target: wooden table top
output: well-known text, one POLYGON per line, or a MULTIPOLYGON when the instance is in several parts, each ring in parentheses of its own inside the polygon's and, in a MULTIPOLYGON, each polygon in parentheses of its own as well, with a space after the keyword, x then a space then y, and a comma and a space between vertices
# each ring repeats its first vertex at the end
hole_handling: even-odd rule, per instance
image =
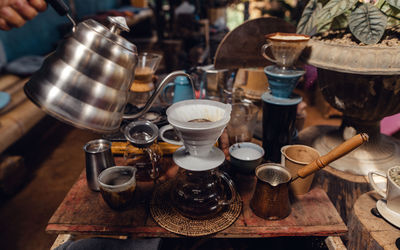
MULTIPOLYGON (((172 233, 158 226, 151 216, 148 207, 153 186, 153 182, 138 182, 132 207, 123 211, 116 211, 109 208, 102 198, 100 193, 92 191, 87 187, 85 172, 84 170, 78 179, 49 221, 46 232, 53 233, 89 234, 131 235, 138 237, 183 237, 172 233)), ((320 236, 343 235, 347 232, 347 228, 333 205, 324 191, 319 188, 315 188, 303 196, 292 197, 291 202, 292 213, 284 219, 273 221, 265 220, 256 216, 249 207, 249 203, 252 196, 256 181, 254 176, 236 174, 232 177, 243 200, 243 209, 237 221, 231 227, 208 237, 225 238, 252 238, 286 236, 320 236)), ((170 156, 165 159, 170 165, 159 181, 164 181, 174 176, 179 168, 171 162, 170 156)), ((116 158, 117 165, 122 159, 116 158)), ((227 147, 222 147, 225 152, 227 147)))

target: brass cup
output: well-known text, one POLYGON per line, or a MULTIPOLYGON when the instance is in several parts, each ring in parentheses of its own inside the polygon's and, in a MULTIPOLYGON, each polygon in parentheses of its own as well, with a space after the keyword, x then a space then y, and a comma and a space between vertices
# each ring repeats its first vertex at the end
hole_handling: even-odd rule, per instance
POLYGON ((262 218, 270 220, 277 220, 285 218, 289 215, 291 211, 288 190, 288 186, 291 176, 287 169, 278 164, 270 163, 260 165, 256 168, 255 172, 257 179, 255 190, 252 198, 250 202, 250 207, 256 215, 262 218))

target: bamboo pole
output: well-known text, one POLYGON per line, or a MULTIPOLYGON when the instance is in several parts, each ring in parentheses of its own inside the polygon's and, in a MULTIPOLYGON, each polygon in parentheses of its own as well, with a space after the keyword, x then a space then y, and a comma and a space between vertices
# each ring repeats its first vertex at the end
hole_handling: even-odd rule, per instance
POLYGON ((20 80, 21 78, 15 75, 8 74, 0 77, 0 91, 4 91, 13 86, 16 82, 20 80))
POLYGON ((37 123, 45 116, 45 113, 32 103, 28 100, 26 100, 16 108, 4 115, 0 117, 0 153, 1 153, 24 135, 37 123))
POLYGON ((7 106, 0 110, 0 115, 2 115, 8 112, 20 104, 27 99, 27 98, 23 90, 23 87, 28 80, 30 78, 26 78, 22 79, 16 76, 12 75, 6 75, 1 77, 0 78, 0 91, 2 91, 6 92, 11 95, 11 99, 10 103, 7 104, 7 106))
POLYGON ((21 89, 22 91, 25 84, 29 79, 30 78, 23 78, 25 79, 20 79, 16 81, 11 85, 4 89, 3 91, 9 93, 11 95, 12 95, 20 91, 21 89))
POLYGON ((27 98, 25 94, 23 89, 21 88, 16 92, 11 95, 11 100, 8 104, 7 106, 0 110, 0 115, 6 114, 8 112, 15 108, 22 103, 27 100, 27 98))

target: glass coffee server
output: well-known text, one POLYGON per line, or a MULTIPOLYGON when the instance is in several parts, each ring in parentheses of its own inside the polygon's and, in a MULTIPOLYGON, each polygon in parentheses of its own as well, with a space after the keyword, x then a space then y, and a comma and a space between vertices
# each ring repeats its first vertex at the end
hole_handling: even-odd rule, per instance
POLYGON ((228 175, 218 168, 225 160, 225 155, 222 150, 214 146, 230 119, 231 109, 231 105, 215 101, 214 100, 189 100, 178 102, 170 106, 167 110, 167 117, 168 121, 175 129, 183 142, 184 146, 177 149, 173 156, 173 160, 179 167, 178 173, 172 181, 172 187, 170 191, 171 199, 173 206, 184 216, 195 219, 209 218, 215 216, 225 207, 235 201, 237 195, 233 182, 228 175))

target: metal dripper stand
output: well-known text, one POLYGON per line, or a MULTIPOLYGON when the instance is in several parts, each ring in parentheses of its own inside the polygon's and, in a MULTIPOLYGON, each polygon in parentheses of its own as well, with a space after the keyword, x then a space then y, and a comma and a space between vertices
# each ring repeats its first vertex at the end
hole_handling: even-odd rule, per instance
MULTIPOLYGON (((158 127, 150 121, 137 121, 129 123, 125 128, 124 133, 126 138, 133 146, 143 150, 146 155, 147 153, 148 159, 142 157, 142 160, 139 159, 135 164, 139 171, 141 170, 145 170, 150 178, 155 182, 160 175, 160 162, 162 155, 161 151, 158 146, 154 143, 158 137, 158 127), (150 167, 148 160, 150 160, 150 167)), ((135 157, 135 155, 130 155, 127 151, 124 155, 124 159, 135 157)))

